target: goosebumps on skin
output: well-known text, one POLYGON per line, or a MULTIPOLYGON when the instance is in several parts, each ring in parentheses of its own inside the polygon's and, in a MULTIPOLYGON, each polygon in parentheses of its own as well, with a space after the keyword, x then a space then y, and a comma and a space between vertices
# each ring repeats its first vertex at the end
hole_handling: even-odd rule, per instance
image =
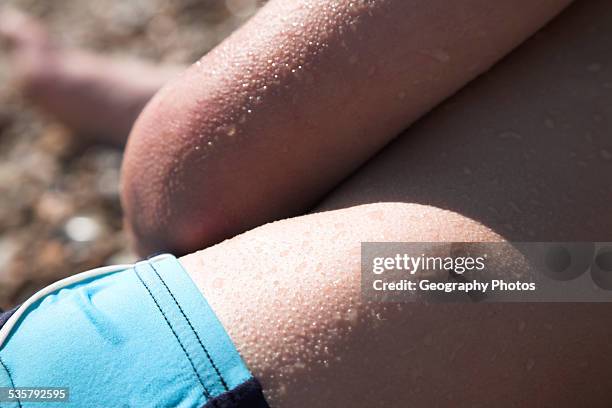
POLYGON ((558 13, 571 0, 503 0, 492 3, 488 0, 433 1, 407 0, 315 0, 307 2, 272 0, 241 29, 158 93, 138 119, 129 141, 125 157, 122 196, 129 224, 142 254, 167 249, 179 254, 209 245, 263 223, 303 211, 397 134, 400 130, 490 66, 558 13))
POLYGON ((389 203, 368 205, 310 215, 269 224, 199 252, 183 257, 181 261, 217 314, 254 375, 261 381, 272 408, 355 407, 451 406, 455 407, 500 406, 605 407, 612 396, 604 381, 612 362, 611 328, 606 305, 588 304, 383 304, 369 303, 360 298, 360 242, 367 241, 500 241, 500 237, 473 221, 457 214, 427 206, 389 203))

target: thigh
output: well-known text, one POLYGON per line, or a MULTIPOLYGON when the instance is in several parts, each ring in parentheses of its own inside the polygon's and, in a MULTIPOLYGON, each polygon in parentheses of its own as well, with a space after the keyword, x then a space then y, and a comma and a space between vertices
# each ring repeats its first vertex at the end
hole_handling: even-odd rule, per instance
POLYGON ((607 407, 612 395, 599 379, 609 377, 612 355, 608 306, 599 304, 522 303, 510 304, 429 304, 414 302, 402 305, 377 303, 360 296, 360 243, 370 241, 500 241, 500 237, 476 222, 452 212, 415 204, 383 203, 313 214, 269 224, 197 253, 183 257, 181 261, 211 305, 253 373, 260 381, 271 406, 278 408, 325 407, 516 407, 520 406, 607 407))
POLYGON ((612 218, 608 213, 612 196, 612 55, 612 4, 604 0, 577 2, 551 24, 494 68, 412 127, 329 196, 317 209, 323 210, 379 201, 396 201, 425 204, 451 210, 476 220, 510 240, 609 240, 612 236, 612 218))

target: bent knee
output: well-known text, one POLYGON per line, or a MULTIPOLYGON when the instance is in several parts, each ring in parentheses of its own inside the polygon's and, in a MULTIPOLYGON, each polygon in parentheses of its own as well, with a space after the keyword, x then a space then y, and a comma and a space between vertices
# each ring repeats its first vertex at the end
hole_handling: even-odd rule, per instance
POLYGON ((127 227, 131 232, 137 251, 142 255, 163 251, 182 254, 213 244, 231 236, 232 231, 227 230, 232 224, 229 211, 223 204, 228 188, 223 183, 223 170, 209 166, 213 162, 200 153, 200 140, 194 140, 194 128, 185 117, 187 113, 169 102, 177 97, 176 92, 189 92, 175 89, 181 86, 179 81, 163 89, 153 99, 138 118, 127 144, 122 170, 122 203, 125 212, 127 227))
POLYGON ((537 399, 560 407, 579 404, 570 392, 558 392, 558 385, 549 375, 550 370, 564 369, 563 385, 570 391, 579 386, 594 404, 611 395, 584 383, 584 373, 593 378, 604 375, 612 361, 605 340, 611 334, 605 323, 606 305, 540 304, 483 304, 479 305, 410 303, 399 306, 363 300, 360 288, 360 242, 368 241, 497 241, 502 239, 476 222, 458 214, 422 205, 380 203, 309 215, 268 224, 215 246, 183 258, 182 262, 219 317, 254 375, 260 379, 270 403, 277 407, 345 406, 350 394, 350 405, 356 407, 417 405, 422 406, 446 405, 450 394, 458 406, 470 406, 482 402, 492 406, 500 394, 509 396, 508 405, 520 405, 537 399), (467 383, 460 380, 466 372, 481 374, 467 383), (483 396, 480 378, 484 378, 490 392, 483 396), (525 383, 525 372, 533 378, 533 387, 525 383), (589 339, 589 348, 580 344, 585 338, 589 339), (559 351, 550 354, 551 344, 559 351))
MULTIPOLYGON (((260 380, 271 403, 279 407, 313 406, 318 401, 328 406, 343 406, 347 400, 338 400, 364 378, 363 358, 381 356, 384 350, 401 350, 403 343, 387 326, 381 327, 383 321, 395 321, 401 310, 363 301, 360 295, 361 241, 494 241, 500 238, 474 221, 451 212, 420 205, 393 203, 379 203, 298 217, 268 224, 215 246, 185 257, 181 260, 216 312, 253 372, 260 380)), ((383 394, 374 393, 364 400, 364 406, 377 406, 383 394)), ((388 360, 381 357, 380 364, 372 360, 370 366, 381 373, 388 360)))

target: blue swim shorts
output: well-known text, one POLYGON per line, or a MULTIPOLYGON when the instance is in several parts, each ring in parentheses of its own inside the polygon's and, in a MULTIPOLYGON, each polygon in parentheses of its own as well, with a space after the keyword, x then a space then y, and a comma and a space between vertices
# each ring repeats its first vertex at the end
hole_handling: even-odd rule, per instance
POLYGON ((215 314, 175 257, 163 255, 136 264, 101 268, 76 275, 58 282, 42 290, 13 311, 0 315, 0 407, 175 407, 220 408, 267 407, 260 385, 251 374, 215 314))

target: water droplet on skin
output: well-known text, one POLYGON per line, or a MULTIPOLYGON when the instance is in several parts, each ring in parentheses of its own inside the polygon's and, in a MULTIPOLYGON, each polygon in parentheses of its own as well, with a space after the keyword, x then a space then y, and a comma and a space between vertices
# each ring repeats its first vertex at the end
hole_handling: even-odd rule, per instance
POLYGON ((350 307, 347 311, 346 316, 346 320, 350 321, 351 322, 356 322, 358 318, 358 313, 356 309, 352 309, 350 307))
POLYGON ((234 136, 236 133, 236 127, 235 125, 231 125, 228 127, 227 134, 229 137, 234 136))

